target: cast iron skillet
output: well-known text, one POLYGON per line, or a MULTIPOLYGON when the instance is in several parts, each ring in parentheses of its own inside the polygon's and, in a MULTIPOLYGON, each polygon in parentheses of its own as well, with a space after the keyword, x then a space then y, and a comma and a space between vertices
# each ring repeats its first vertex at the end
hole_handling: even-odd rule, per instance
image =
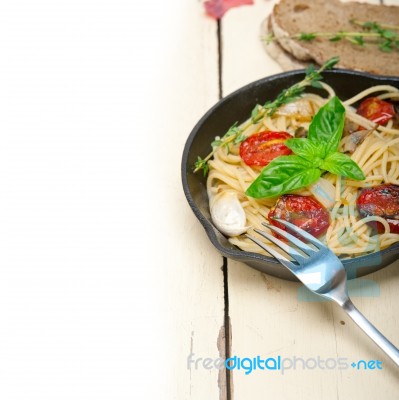
MULTIPOLYGON (((201 172, 193 174, 193 166, 198 156, 205 157, 211 150, 210 145, 215 136, 224 134, 233 123, 237 121, 241 123, 247 119, 256 104, 263 104, 268 100, 274 100, 282 90, 302 80, 304 76, 304 70, 297 70, 279 74, 256 81, 241 88, 221 100, 208 111, 200 120, 193 129, 188 138, 184 148, 181 167, 183 188, 188 202, 194 213, 203 226, 210 240, 223 256, 242 262, 262 272, 287 280, 297 280, 292 273, 286 269, 273 258, 250 252, 243 251, 232 245, 228 241, 212 224, 209 209, 205 178, 201 172)), ((386 77, 339 69, 323 72, 323 81, 332 86, 341 100, 346 100, 362 90, 374 85, 387 84, 399 87, 399 77, 386 77)), ((399 258, 399 242, 382 251, 364 256, 343 260, 349 279, 360 277, 385 267, 399 258)), ((316 93, 325 94, 315 89, 311 89, 316 93)))

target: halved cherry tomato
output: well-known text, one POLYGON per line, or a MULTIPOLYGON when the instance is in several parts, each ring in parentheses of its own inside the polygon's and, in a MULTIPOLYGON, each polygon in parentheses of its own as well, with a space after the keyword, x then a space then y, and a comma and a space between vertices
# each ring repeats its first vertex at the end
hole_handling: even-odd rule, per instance
POLYGON ((270 211, 268 215, 268 219, 270 223, 284 230, 287 230, 284 225, 274 220, 275 217, 292 223, 316 237, 326 232, 330 224, 330 220, 329 213, 326 208, 315 199, 313 197, 289 194, 280 197, 275 206, 270 211))
POLYGON ((360 105, 357 110, 357 114, 358 114, 372 121, 381 125, 385 124, 395 115, 395 111, 393 105, 376 97, 371 97, 364 100, 360 105))
POLYGON ((286 139, 293 138, 288 132, 279 132, 265 131, 263 132, 255 133, 242 142, 240 146, 240 155, 246 164, 250 166, 255 165, 260 166, 264 166, 266 165, 275 158, 282 155, 288 155, 293 152, 284 144, 286 139))
MULTIPOLYGON (((399 233, 399 186, 391 184, 385 184, 374 187, 366 188, 362 190, 357 200, 357 207, 361 217, 374 216, 378 216, 386 219, 390 227, 391 233, 399 233)), ((368 224, 378 231, 378 233, 383 233, 385 230, 383 226, 380 222, 371 222, 368 224)))

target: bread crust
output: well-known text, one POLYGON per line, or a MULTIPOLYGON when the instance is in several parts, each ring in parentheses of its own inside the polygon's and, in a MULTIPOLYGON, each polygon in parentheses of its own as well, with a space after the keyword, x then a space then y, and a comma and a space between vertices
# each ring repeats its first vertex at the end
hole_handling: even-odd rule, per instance
MULTIPOLYGON (((296 58, 291 54, 282 48, 277 41, 274 41, 270 43, 264 43, 264 47, 267 53, 282 67, 284 71, 306 68, 309 64, 296 58)), ((267 34, 271 32, 270 18, 266 18, 262 24, 262 32, 267 34)))
POLYGON ((343 3, 338 0, 331 0, 327 1, 317 0, 308 1, 304 0, 281 0, 274 7, 272 14, 262 25, 262 33, 271 30, 278 39, 270 51, 265 44, 267 52, 285 69, 289 69, 289 64, 295 65, 299 62, 306 66, 310 61, 320 65, 335 55, 341 59, 336 66, 377 74, 395 76, 399 75, 399 51, 395 50, 389 53, 381 51, 376 45, 368 44, 364 46, 355 45, 346 40, 335 42, 322 38, 317 38, 309 42, 301 41, 289 38, 289 36, 303 32, 322 32, 355 31, 363 32, 361 28, 351 24, 349 20, 356 19, 362 21, 372 21, 382 24, 398 25, 399 19, 399 6, 374 5, 355 2, 343 3))

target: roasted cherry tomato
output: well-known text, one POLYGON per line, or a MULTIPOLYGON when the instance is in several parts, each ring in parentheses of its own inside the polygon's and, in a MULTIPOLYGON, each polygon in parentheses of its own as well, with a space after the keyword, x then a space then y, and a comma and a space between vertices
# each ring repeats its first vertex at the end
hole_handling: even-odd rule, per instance
MULTIPOLYGON (((391 184, 385 184, 374 187, 366 188, 362 190, 357 200, 357 207, 361 217, 374 216, 378 216, 386 219, 390 227, 391 233, 399 233, 399 186, 391 184)), ((385 230, 382 224, 378 222, 372 222, 368 224, 378 231, 378 233, 383 233, 385 230)))
POLYGON ((395 111, 393 105, 376 97, 371 97, 364 100, 360 105, 357 110, 357 114, 358 114, 372 121, 381 125, 385 124, 395 115, 395 111))
POLYGON ((315 199, 313 197, 289 194, 281 196, 274 207, 269 211, 268 218, 270 223, 282 229, 287 230, 284 225, 274 220, 275 217, 292 223, 316 237, 326 232, 330 223, 329 213, 326 208, 315 199))
POLYGON ((242 142, 240 146, 240 155, 246 164, 250 166, 255 165, 260 166, 264 166, 266 165, 275 158, 282 155, 288 155, 293 152, 284 144, 286 139, 293 138, 288 132, 279 132, 265 131, 263 132, 255 133, 242 142))

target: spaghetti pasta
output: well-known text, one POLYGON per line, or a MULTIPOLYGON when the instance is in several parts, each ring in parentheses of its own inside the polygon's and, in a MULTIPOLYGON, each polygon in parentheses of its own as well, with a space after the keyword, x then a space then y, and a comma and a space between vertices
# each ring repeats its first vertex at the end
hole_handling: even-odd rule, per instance
MULTIPOLYGON (((344 257, 353 257, 381 250, 399 241, 399 234, 392 233, 386 219, 379 216, 369 216, 362 218, 357 210, 356 201, 362 188, 371 187, 383 184, 399 185, 399 125, 390 121, 383 127, 356 113, 355 104, 371 95, 382 99, 399 100, 399 89, 388 85, 372 86, 344 102, 346 126, 362 127, 364 135, 350 156, 364 172, 366 179, 361 181, 350 180, 327 172, 321 177, 333 188, 332 199, 329 209, 330 223, 326 233, 319 239, 338 255, 344 257), (368 225, 373 221, 380 223, 384 231, 378 235, 368 225)), ((223 191, 234 192, 245 212, 250 234, 254 228, 265 229, 262 223, 267 221, 269 212, 276 202, 276 198, 256 199, 248 196, 244 193, 260 173, 260 167, 247 165, 239 155, 240 144, 230 144, 215 151, 213 159, 209 161, 209 174, 207 180, 207 189, 210 198, 223 191)), ((303 94, 300 100, 289 108, 283 106, 271 116, 266 115, 254 125, 249 120, 241 124, 242 134, 248 137, 262 131, 284 131, 294 136, 299 129, 307 130, 313 115, 330 99, 335 95, 334 89, 325 83, 321 83, 329 96, 325 98, 315 94, 303 94), (301 109, 311 110, 311 116, 299 113, 301 109)), ((258 253, 264 251, 243 235, 229 237, 230 242, 243 250, 258 253)), ((345 151, 346 146, 351 139, 349 130, 345 128, 339 151, 345 151)), ((308 187, 291 193, 308 196, 313 194, 312 189, 308 187)), ((274 247, 276 247, 262 236, 261 240, 274 247)))

